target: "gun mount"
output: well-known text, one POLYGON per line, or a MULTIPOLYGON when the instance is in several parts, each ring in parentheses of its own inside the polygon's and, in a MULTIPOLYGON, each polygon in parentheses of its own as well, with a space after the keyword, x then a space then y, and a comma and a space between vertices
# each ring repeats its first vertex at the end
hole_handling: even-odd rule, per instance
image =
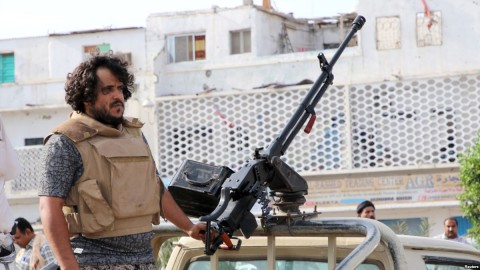
POLYGON ((205 254, 212 255, 224 243, 227 249, 238 249, 241 242, 234 246, 230 240, 237 229, 248 239, 258 226, 255 217, 250 211, 258 200, 262 206, 262 222, 264 226, 270 222, 278 222, 286 220, 271 215, 267 190, 271 190, 268 195, 274 200, 273 204, 290 218, 304 219, 307 215, 301 213, 299 207, 304 204, 308 189, 307 182, 292 168, 285 163, 280 157, 284 155, 290 144, 306 122, 310 118, 304 129, 305 133, 309 133, 316 119, 315 107, 333 80, 332 68, 355 33, 362 28, 365 22, 365 17, 357 16, 345 38, 329 62, 326 59, 323 53, 319 53, 318 58, 322 72, 281 133, 266 149, 262 148, 255 149, 253 159, 247 161, 236 173, 225 167, 214 166, 186 160, 177 172, 168 188, 179 205, 187 214, 196 217, 207 223, 207 234, 205 246, 205 254), (214 240, 210 241, 210 230, 212 226, 220 233, 214 240), (191 195, 198 194, 185 199, 185 192, 191 195))

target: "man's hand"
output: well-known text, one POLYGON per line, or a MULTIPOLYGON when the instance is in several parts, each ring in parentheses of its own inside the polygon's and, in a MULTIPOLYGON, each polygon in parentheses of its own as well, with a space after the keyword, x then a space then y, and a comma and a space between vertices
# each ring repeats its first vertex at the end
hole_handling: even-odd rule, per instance
POLYGON ((189 236, 197 240, 200 240, 205 241, 206 233, 206 224, 204 223, 196 223, 198 224, 193 224, 193 225, 187 232, 189 236))

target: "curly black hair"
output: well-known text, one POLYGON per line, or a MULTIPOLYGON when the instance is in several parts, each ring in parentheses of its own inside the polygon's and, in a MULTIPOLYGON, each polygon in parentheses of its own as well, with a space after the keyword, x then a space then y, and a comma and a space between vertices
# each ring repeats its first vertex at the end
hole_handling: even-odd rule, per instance
POLYGON ((106 54, 98 54, 81 63, 73 72, 68 74, 65 86, 65 100, 75 111, 85 113, 85 109, 84 102, 89 102, 94 103, 96 99, 96 94, 95 90, 98 82, 98 78, 96 75, 97 70, 101 67, 107 68, 124 84, 123 93, 125 101, 131 97, 134 90, 134 85, 135 77, 127 70, 128 63, 119 57, 111 53, 106 54))

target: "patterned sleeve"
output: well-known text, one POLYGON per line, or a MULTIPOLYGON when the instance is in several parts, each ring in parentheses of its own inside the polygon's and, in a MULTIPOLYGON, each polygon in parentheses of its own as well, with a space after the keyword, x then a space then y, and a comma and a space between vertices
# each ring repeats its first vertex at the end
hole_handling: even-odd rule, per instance
POLYGON ((73 143, 69 139, 62 135, 53 134, 50 138, 46 144, 45 144, 40 163, 40 178, 38 195, 62 198, 66 198, 70 189, 74 183, 83 173, 83 165, 80 153, 78 151, 73 143))
POLYGON ((54 256, 54 254, 47 242, 46 242, 41 246, 40 250, 40 254, 45 260, 45 265, 52 263, 53 264, 57 264, 57 262, 54 256))

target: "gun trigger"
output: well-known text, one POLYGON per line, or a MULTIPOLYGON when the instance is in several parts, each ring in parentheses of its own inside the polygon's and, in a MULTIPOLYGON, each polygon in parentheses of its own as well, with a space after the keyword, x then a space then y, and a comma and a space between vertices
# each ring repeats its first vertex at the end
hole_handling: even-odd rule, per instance
POLYGON ((312 114, 309 121, 308 122, 304 130, 304 132, 308 134, 310 133, 314 123, 316 119, 316 114, 312 114))

